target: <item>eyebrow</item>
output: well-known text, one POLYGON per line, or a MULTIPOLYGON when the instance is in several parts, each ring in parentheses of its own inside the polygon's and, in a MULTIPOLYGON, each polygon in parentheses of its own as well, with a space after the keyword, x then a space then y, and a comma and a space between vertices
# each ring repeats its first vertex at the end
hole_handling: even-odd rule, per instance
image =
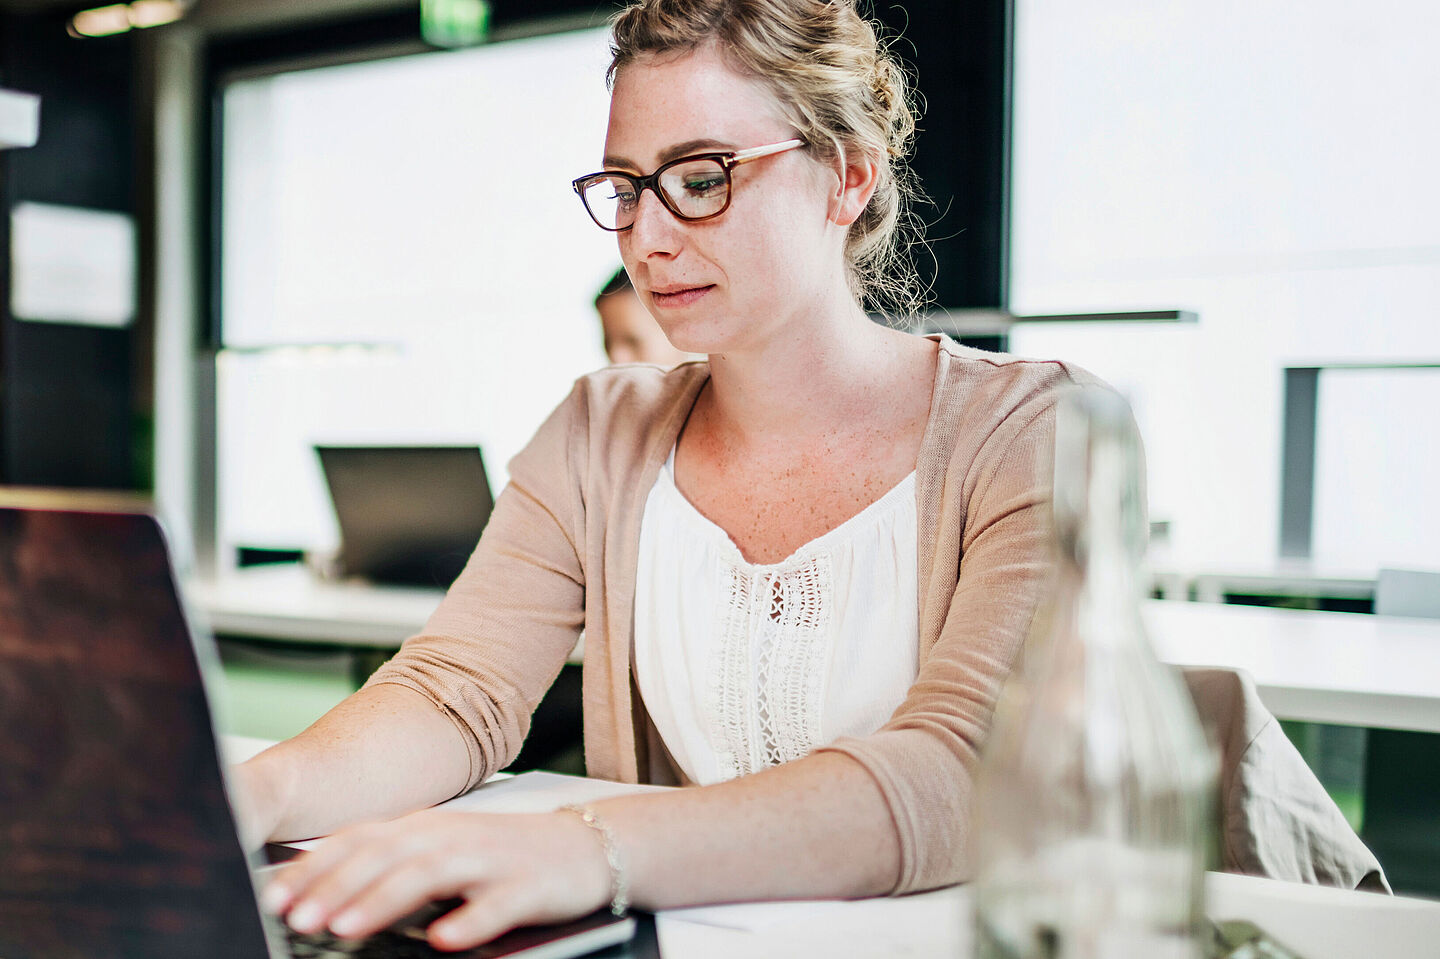
MULTIPOLYGON (((726 142, 707 138, 686 141, 673 145, 661 151, 659 158, 661 165, 674 159, 695 153, 706 152, 720 152, 734 149, 732 145, 726 142)), ((606 156, 602 162, 605 169, 618 169, 639 170, 640 166, 627 158, 616 156, 606 156)))

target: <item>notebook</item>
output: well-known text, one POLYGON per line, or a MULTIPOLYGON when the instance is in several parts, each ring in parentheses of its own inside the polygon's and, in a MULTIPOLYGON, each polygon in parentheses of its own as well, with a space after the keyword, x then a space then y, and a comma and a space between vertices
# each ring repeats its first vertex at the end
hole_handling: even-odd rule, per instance
POLYGON ((255 896, 259 859, 246 854, 238 839, 206 692, 206 679, 218 667, 213 642, 188 626, 161 528, 151 514, 133 504, 58 493, 0 492, 0 855, 0 955, 8 959, 250 959, 337 955, 432 959, 442 956, 561 959, 632 938, 636 923, 601 912, 572 924, 518 930, 479 950, 441 954, 401 929, 365 945, 289 941, 281 923, 261 913, 255 896))
POLYGON ((377 447, 317 446, 317 450, 340 530, 339 572, 380 583, 449 587, 473 551, 494 505, 479 446, 377 447))

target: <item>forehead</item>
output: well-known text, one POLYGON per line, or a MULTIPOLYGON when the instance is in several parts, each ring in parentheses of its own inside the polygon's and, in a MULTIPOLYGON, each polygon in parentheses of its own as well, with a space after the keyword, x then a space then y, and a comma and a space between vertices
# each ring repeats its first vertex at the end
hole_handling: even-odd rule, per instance
POLYGON ((774 95, 759 81, 735 71, 713 48, 705 47, 681 55, 644 56, 618 69, 614 80, 605 150, 606 159, 625 159, 638 169, 650 169, 663 160, 668 147, 693 141, 716 141, 716 149, 743 149, 788 137, 790 128, 774 95))

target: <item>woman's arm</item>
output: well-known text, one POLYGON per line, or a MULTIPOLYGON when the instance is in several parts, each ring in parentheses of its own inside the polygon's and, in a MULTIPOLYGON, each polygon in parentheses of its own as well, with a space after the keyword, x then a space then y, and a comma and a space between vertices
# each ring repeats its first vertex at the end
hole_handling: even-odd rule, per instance
POLYGON ((821 752, 744 778, 700 788, 623 797, 591 805, 616 833, 617 843, 627 855, 633 901, 645 909, 669 908, 700 903, 763 899, 851 898, 884 894, 894 887, 899 866, 899 846, 889 808, 872 777, 857 762, 841 754, 821 752))
POLYGON ((404 686, 390 684, 367 687, 343 701, 300 735, 272 747, 233 769, 242 837, 247 847, 256 847, 268 839, 284 841, 324 835, 342 825, 365 820, 386 819, 439 803, 459 793, 466 783, 470 762, 466 745, 457 727, 424 696, 404 686))
MULTIPOLYGON (((858 897, 883 893, 895 886, 900 850, 889 810, 873 779, 858 763, 840 754, 821 753, 738 780, 710 786, 615 798, 590 805, 613 832, 635 905, 651 910, 703 903, 759 899, 858 897)), ((430 928, 431 943, 442 948, 464 948, 492 938, 517 925, 570 918, 607 905, 610 899, 610 874, 600 837, 572 811, 530 816, 473 814, 433 810, 389 822, 343 831, 292 865, 266 891, 266 906, 289 913, 289 922, 303 932, 327 927, 342 935, 359 936, 380 929, 431 900, 463 896, 465 905, 430 928)))

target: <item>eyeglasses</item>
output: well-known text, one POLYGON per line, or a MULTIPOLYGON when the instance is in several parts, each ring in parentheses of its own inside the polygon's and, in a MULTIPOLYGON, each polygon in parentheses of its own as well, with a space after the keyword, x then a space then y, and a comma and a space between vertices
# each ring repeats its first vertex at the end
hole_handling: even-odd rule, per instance
POLYGON ((637 176, 618 171, 603 171, 578 178, 571 183, 592 219, 604 230, 618 232, 630 229, 635 221, 642 192, 648 188, 653 190, 667 210, 681 220, 698 221, 720 216, 730 205, 732 190, 732 168, 745 163, 805 146, 803 139, 790 140, 743 150, 686 156, 665 163, 648 176, 637 176))

